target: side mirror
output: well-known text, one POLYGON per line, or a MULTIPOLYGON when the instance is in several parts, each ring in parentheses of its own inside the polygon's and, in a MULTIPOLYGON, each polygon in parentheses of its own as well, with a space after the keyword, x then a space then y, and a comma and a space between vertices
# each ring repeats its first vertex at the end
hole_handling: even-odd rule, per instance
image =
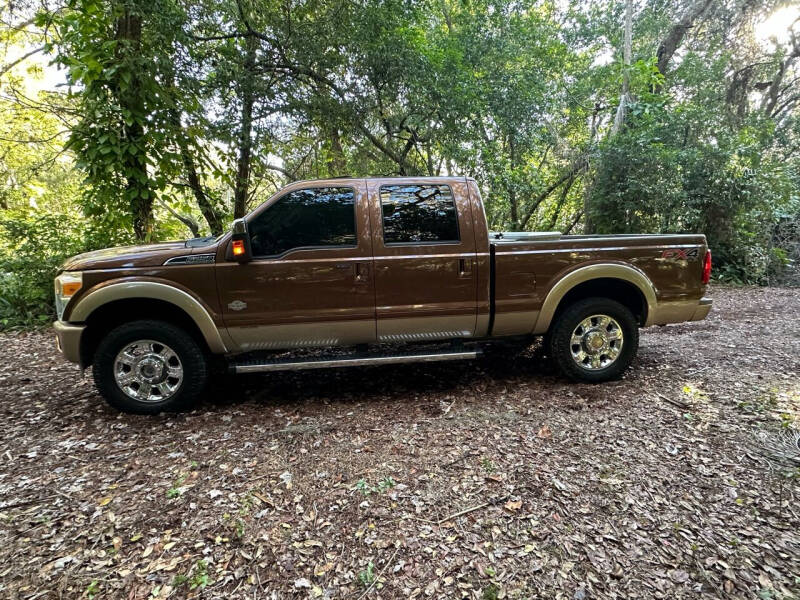
POLYGON ((242 264, 249 262, 252 257, 250 238, 247 227, 247 223, 243 218, 235 219, 232 227, 231 250, 233 259, 242 264))

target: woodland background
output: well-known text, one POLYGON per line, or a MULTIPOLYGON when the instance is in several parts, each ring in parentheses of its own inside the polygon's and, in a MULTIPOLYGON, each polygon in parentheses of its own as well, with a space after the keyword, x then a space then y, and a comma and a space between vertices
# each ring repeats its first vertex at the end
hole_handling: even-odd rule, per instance
POLYGON ((792 3, 756 0, 423 0, 126 0, 33 1, 0 3, 0 329, 41 324, 52 320, 52 277, 64 257, 104 246, 217 234, 291 180, 344 175, 473 175, 482 187, 491 227, 576 233, 703 232, 709 237, 718 278, 740 283, 797 284, 800 276, 800 7, 792 3))

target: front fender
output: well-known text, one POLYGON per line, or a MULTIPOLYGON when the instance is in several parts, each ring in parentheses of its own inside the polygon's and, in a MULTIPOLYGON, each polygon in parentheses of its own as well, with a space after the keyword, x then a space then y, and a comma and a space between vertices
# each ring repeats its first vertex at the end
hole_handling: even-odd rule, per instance
POLYGON ((104 305, 117 300, 143 298, 158 300, 170 303, 181 309, 194 321, 212 353, 227 353, 227 347, 217 327, 205 306, 197 299, 188 293, 174 286, 153 281, 141 280, 122 280, 102 285, 79 298, 75 306, 70 309, 69 322, 85 322, 94 311, 104 305))

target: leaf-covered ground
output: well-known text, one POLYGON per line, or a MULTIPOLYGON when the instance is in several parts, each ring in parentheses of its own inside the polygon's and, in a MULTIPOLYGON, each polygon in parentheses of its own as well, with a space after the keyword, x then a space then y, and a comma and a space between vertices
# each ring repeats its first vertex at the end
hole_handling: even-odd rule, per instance
POLYGON ((480 361, 229 378, 216 383, 206 402, 190 413, 146 418, 119 414, 107 407, 86 378, 57 356, 50 332, 0 335, 0 598, 186 598, 653 598, 714 597, 791 598, 800 595, 800 453, 796 440, 800 402, 800 290, 715 288, 715 308, 708 321, 644 330, 639 357, 623 381, 597 386, 570 384, 555 374, 532 349, 522 354, 498 353, 480 361))

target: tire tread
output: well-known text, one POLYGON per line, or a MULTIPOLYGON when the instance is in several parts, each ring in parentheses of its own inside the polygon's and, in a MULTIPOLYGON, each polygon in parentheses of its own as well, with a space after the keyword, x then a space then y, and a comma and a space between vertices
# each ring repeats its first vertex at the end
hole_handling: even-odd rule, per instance
POLYGON ((165 411, 178 411, 187 408, 205 389, 208 378, 208 366, 205 354, 199 344, 184 329, 165 321, 147 319, 132 321, 119 326, 110 331, 101 341, 96 350, 92 372, 96 387, 105 400, 113 407, 123 412, 139 414, 155 414, 165 411), (113 373, 113 365, 117 354, 122 346, 135 340, 147 338, 162 341, 178 353, 184 368, 184 378, 181 387, 176 394, 164 402, 153 404, 140 403, 129 397, 117 386, 113 373))
POLYGON ((559 314, 545 337, 548 352, 564 375, 574 381, 598 383, 615 379, 621 376, 630 365, 638 349, 639 337, 638 324, 634 315, 627 307, 611 299, 599 297, 592 297, 577 301, 569 306, 559 314), (616 361, 604 369, 596 371, 584 370, 576 364, 570 352, 570 342, 573 330, 581 320, 592 314, 600 313, 614 317, 623 329, 624 339, 622 351, 616 361))

